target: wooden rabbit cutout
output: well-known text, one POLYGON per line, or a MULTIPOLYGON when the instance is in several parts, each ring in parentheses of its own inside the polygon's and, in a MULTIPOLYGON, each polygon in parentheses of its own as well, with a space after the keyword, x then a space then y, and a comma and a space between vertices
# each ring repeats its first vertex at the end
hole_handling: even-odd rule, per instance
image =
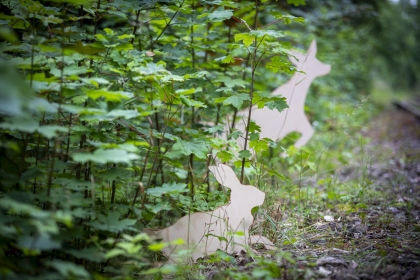
MULTIPOLYGON (((313 40, 306 54, 295 52, 293 54, 297 59, 290 57, 290 60, 295 64, 296 68, 305 73, 296 72, 286 84, 280 86, 273 91, 272 95, 281 95, 286 98, 289 108, 280 112, 276 110, 271 110, 266 107, 259 109, 254 107, 252 111, 251 119, 258 124, 261 128, 260 138, 269 138, 275 141, 283 139, 287 135, 292 132, 300 132, 301 136, 294 145, 300 147, 306 144, 313 135, 314 130, 304 112, 304 107, 306 98, 310 85, 317 77, 325 75, 329 73, 331 69, 330 65, 322 63, 316 58, 317 48, 316 41, 313 40)), ((243 110, 237 113, 244 120, 239 120, 236 129, 245 131, 245 122, 248 116, 248 110, 243 110)), ((240 147, 244 146, 244 133, 242 138, 239 142, 240 147)))
POLYGON ((231 253, 251 243, 263 243, 270 249, 275 248, 273 244, 266 238, 262 236, 249 236, 249 229, 253 222, 252 208, 263 204, 265 197, 265 193, 250 185, 242 185, 233 170, 228 165, 218 164, 220 165, 208 167, 220 184, 231 189, 231 196, 228 204, 217 208, 213 211, 194 213, 183 217, 170 227, 161 230, 153 233, 159 238, 166 242, 173 241, 182 238, 186 244, 175 246, 169 246, 162 250, 165 255, 169 257, 168 263, 172 263, 177 261, 173 256, 174 252, 187 249, 193 252, 187 256, 183 257, 180 261, 188 263, 206 255, 216 252, 219 249, 231 253))

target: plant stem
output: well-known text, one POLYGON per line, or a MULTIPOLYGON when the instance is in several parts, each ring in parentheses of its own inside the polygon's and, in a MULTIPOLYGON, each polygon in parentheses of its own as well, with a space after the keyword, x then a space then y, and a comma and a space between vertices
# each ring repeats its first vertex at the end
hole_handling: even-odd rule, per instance
MULTIPOLYGON (((232 118, 232 122, 231 129, 229 130, 233 131, 235 127, 236 122, 236 118, 238 111, 238 110, 235 106, 234 111, 234 113, 232 118)), ((246 74, 245 69, 249 66, 249 62, 251 57, 251 55, 249 52, 248 54, 245 65, 242 77, 242 80, 245 80, 246 76, 246 74)))
MULTIPOLYGON (((255 39, 254 44, 254 48, 253 55, 251 63, 251 74, 250 97, 250 104, 248 112, 248 117, 246 129, 245 133, 245 137, 244 150, 246 150, 248 142, 249 130, 251 120, 252 110, 252 103, 254 87, 254 82, 256 66, 257 60, 256 62, 257 48, 257 39, 255 39)), ((255 5, 256 9, 254 17, 254 30, 256 29, 258 16, 258 0, 256 0, 255 5)), ((240 182, 243 183, 244 170, 245 166, 246 158, 242 158, 242 164, 240 182)))
MULTIPOLYGON (((114 179, 112 182, 111 197, 110 203, 113 204, 115 200, 116 185, 116 181, 114 179)), ((112 166, 115 167, 115 164, 112 166)))
POLYGON ((135 39, 135 35, 137 31, 139 24, 139 20, 140 10, 138 10, 136 14, 136 18, 134 27, 133 31, 132 35, 133 33, 133 37, 131 41, 131 44, 133 44, 135 39))
POLYGON ((98 0, 96 9, 97 11, 95 13, 95 18, 94 33, 95 34, 97 33, 98 23, 100 16, 99 18, 99 14, 98 10, 100 9, 100 0, 98 0))
POLYGON ((177 10, 173 15, 169 21, 165 26, 161 32, 157 37, 156 39, 152 41, 150 49, 153 50, 153 47, 154 45, 163 34, 169 26, 175 17, 176 16, 183 5, 185 1, 186 0, 183 0, 177 10))
MULTIPOLYGON (((52 176, 54 168, 56 155, 57 155, 58 137, 55 137, 54 140, 53 151, 49 172, 48 177, 47 192, 47 196, 50 197, 52 182, 52 176)), ((58 124, 60 120, 61 109, 61 105, 62 101, 61 101, 63 90, 63 86, 64 64, 64 50, 62 50, 62 65, 60 75, 60 86, 58 100, 58 104, 57 115, 56 119, 57 123, 58 124)), ((47 203, 47 210, 49 207, 49 203, 47 203)))
MULTIPOLYGON (((194 167, 194 155, 192 152, 189 157, 187 183, 190 183, 191 187, 191 193, 190 191, 191 198, 193 201, 195 192, 194 187, 193 169, 194 167)), ((194 39, 193 35, 194 29, 192 25, 190 29, 191 47, 191 55, 192 69, 196 68, 195 67, 195 53, 193 45, 194 41, 194 39)), ((191 106, 191 126, 194 127, 195 125, 195 111, 194 106, 191 106)), ((192 97, 194 100, 195 98, 194 93, 192 97)), ((194 10, 194 5, 192 7, 194 10)))
MULTIPOLYGON (((83 5, 81 5, 79 11, 79 17, 83 17, 83 5)), ((83 27, 83 19, 84 18, 80 19, 79 24, 80 22, 80 27, 83 27)))
MULTIPOLYGON (((152 185, 156 186, 156 182, 158 174, 161 172, 162 176, 161 177, 162 182, 161 182, 163 185, 163 168, 162 159, 160 155, 160 149, 158 149, 157 152, 157 157, 159 158, 158 163, 158 165, 152 181, 151 180, 151 185, 152 185)), ((156 130, 159 132, 160 132, 159 115, 157 111, 154 115, 155 119, 156 130)), ((156 137, 156 139, 158 147, 161 147, 161 141, 160 137, 156 137)))
POLYGON ((72 123, 72 118, 73 114, 71 112, 70 114, 69 121, 68 136, 66 148, 66 153, 64 162, 67 162, 69 157, 70 140, 71 127, 72 123))

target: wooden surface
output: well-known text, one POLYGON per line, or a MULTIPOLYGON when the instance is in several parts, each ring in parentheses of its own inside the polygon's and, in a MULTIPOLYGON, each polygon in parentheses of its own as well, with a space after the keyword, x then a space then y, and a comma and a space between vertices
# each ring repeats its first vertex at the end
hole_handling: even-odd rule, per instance
POLYGON ((231 189, 231 195, 229 203, 214 210, 214 211, 194 213, 183 217, 170 227, 155 232, 156 236, 166 242, 170 242, 180 238, 185 241, 185 245, 171 246, 166 247, 162 252, 169 257, 168 263, 172 263, 176 262, 189 263, 199 258, 215 252, 218 249, 231 253, 237 250, 242 249, 250 243, 261 243, 272 249, 276 247, 267 238, 260 236, 249 236, 249 229, 253 222, 252 208, 263 204, 265 197, 265 193, 253 186, 241 184, 233 170, 228 165, 218 164, 220 165, 208 167, 218 182, 223 186, 231 189), (189 252, 182 257, 175 256, 183 251, 181 250, 186 250, 189 252))
MULTIPOLYGON (((330 65, 322 63, 316 58, 317 48, 316 41, 313 40, 306 54, 296 52, 292 52, 296 59, 291 56, 290 59, 296 66, 298 70, 306 72, 304 73, 296 72, 286 84, 280 86, 273 91, 272 95, 280 95, 286 97, 289 108, 281 112, 275 110, 271 110, 266 107, 259 109, 255 106, 252 111, 251 119, 257 123, 261 128, 260 138, 269 138, 275 141, 283 139, 287 135, 292 132, 297 132, 301 133, 301 138, 299 138, 295 144, 296 147, 300 147, 306 144, 313 135, 314 130, 304 112, 304 107, 306 98, 310 85, 317 77, 325 75, 329 73, 331 69, 330 65)), ((248 117, 248 110, 243 110, 238 113, 237 125, 235 128, 245 132, 245 124, 248 117)), ((239 144, 243 149, 245 133, 243 133, 243 137, 240 137, 239 144)))

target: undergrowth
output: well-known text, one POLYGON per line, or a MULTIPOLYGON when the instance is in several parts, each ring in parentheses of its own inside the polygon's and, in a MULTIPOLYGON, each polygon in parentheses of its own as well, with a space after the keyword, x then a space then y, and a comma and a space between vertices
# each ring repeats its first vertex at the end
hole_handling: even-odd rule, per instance
MULTIPOLYGON (((364 62, 369 54, 369 43, 359 47, 349 44, 356 40, 369 40, 368 26, 354 31, 344 15, 336 17, 337 30, 328 30, 316 24, 327 19, 323 5, 308 5, 312 22, 295 15, 306 14, 302 0, 274 1, 146 1, 114 0, 18 1, 0 1, 0 277, 7 279, 142 279, 146 278, 219 279, 309 279, 319 277, 319 249, 355 250, 360 247, 352 237, 367 233, 363 225, 372 224, 372 213, 365 210, 379 202, 381 192, 369 176, 373 160, 366 150, 370 138, 363 135, 366 122, 376 113, 376 107, 361 94, 368 80, 368 68, 361 65, 358 69, 341 67, 343 63, 364 62), (147 235, 147 229, 166 228, 186 214, 211 210, 228 203, 230 193, 216 182, 208 168, 217 162, 225 162, 234 168, 241 183, 255 186, 266 193, 265 204, 252 210, 255 220, 250 234, 261 234, 274 242, 278 250, 267 250, 260 244, 232 254, 220 251, 188 266, 169 264, 160 250, 186 242, 181 240, 161 241, 147 235), (332 76, 315 81, 309 93, 305 111, 316 132, 308 146, 298 150, 292 145, 300 135, 292 134, 278 144, 267 138, 260 139, 260 127, 250 120, 252 106, 266 107, 280 112, 288 106, 284 97, 269 94, 297 71, 288 58, 294 48, 306 49, 315 35, 319 36, 318 53, 322 60, 333 65, 332 76), (235 116, 242 111, 247 113, 244 150, 235 143, 241 133, 235 130, 235 116), (226 139, 216 136, 224 131, 226 139)), ((404 199, 390 204, 414 215, 415 202, 404 199)), ((389 247, 408 246, 391 236, 375 253, 384 254, 389 247)), ((395 228, 392 216, 383 215, 377 221, 379 227, 395 228)), ((185 257, 192 252, 180 251, 185 257)))

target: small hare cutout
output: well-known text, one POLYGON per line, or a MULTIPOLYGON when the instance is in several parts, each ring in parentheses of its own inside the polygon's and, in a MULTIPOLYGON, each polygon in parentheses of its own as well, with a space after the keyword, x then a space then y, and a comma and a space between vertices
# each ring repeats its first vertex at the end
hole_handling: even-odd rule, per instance
POLYGON ((265 193, 250 185, 242 185, 233 170, 227 165, 219 164, 215 166, 208 167, 219 183, 224 186, 231 189, 231 196, 228 204, 217 208, 213 211, 194 213, 183 217, 171 226, 153 233, 158 238, 162 239, 166 242, 170 242, 178 239, 184 239, 184 245, 170 246, 163 249, 163 253, 169 258, 167 263, 172 263, 180 261, 184 263, 189 263, 196 260, 201 257, 214 253, 219 249, 231 253, 253 243, 262 243, 269 249, 275 249, 273 243, 263 236, 249 236, 249 229, 253 222, 252 208, 263 204, 265 197, 265 193), (180 259, 173 258, 175 252, 187 249, 192 253, 180 259))
MULTIPOLYGON (((304 107, 307 94, 311 83, 318 77, 328 74, 331 69, 330 65, 322 63, 316 58, 317 48, 316 40, 313 40, 306 54, 293 52, 293 57, 289 57, 299 71, 303 71, 305 73, 296 72, 286 84, 280 86, 273 91, 272 95, 283 95, 287 100, 288 108, 280 112, 276 110, 271 110, 266 107, 259 109, 255 106, 252 110, 251 119, 261 127, 260 138, 269 138, 276 142, 292 132, 300 132, 301 136, 294 145, 300 147, 306 144, 313 135, 314 130, 304 112, 304 107)), ((245 131, 245 124, 248 117, 248 109, 239 111, 237 115, 241 118, 235 128, 241 131, 245 131)), ((245 133, 243 133, 243 137, 239 138, 239 144, 243 149, 245 133)))

